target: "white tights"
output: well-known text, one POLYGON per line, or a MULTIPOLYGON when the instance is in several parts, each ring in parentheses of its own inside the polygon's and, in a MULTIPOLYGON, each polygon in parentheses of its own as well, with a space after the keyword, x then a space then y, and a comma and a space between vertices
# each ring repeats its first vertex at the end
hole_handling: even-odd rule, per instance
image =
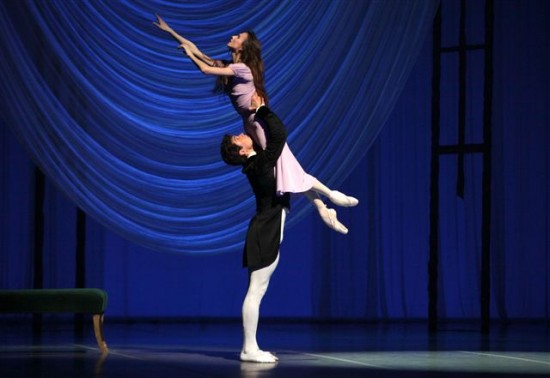
MULTIPOLYGON (((278 264, 279 260, 279 253, 276 259, 271 265, 264 268, 250 272, 248 291, 243 303, 242 312, 244 335, 243 347, 240 357, 242 361, 270 363, 278 361, 277 357, 270 353, 260 349, 257 343, 256 335, 259 317, 259 309, 261 301, 267 290, 270 279, 278 264)), ((281 237, 280 241, 282 242, 286 215, 286 210, 283 210, 281 217, 281 237)))

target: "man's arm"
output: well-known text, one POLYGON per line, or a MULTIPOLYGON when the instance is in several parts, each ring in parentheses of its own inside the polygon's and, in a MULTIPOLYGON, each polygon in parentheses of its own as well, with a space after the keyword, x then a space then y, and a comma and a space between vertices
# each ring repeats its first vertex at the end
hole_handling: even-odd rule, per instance
POLYGON ((286 128, 279 118, 267 106, 263 105, 256 110, 256 116, 264 122, 267 142, 264 152, 265 159, 270 163, 274 165, 282 152, 287 138, 286 128))

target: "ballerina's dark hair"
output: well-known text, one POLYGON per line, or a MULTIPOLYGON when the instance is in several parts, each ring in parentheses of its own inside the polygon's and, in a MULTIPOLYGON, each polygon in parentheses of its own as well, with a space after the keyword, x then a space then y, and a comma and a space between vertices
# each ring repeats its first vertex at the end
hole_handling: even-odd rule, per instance
MULTIPOLYGON (((263 98, 265 103, 268 104, 268 98, 264 82, 264 65, 261 53, 261 44, 255 33, 251 30, 247 31, 248 38, 242 43, 241 62, 247 65, 251 70, 256 91, 259 96, 263 98)), ((231 83, 233 77, 219 77, 217 81, 216 88, 216 92, 222 92, 229 94, 232 86, 231 83)), ((224 62, 224 66, 228 64, 228 62, 224 62)))

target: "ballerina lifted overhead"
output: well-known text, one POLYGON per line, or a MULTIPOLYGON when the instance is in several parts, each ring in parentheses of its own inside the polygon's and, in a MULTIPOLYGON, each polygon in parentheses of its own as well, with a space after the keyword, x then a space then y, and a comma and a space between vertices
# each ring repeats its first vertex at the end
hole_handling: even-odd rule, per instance
MULTIPOLYGON (((212 59, 197 48, 195 44, 175 32, 161 17, 157 15, 157 22, 153 23, 160 29, 166 32, 176 39, 186 54, 200 70, 203 74, 217 76, 217 87, 228 95, 236 111, 241 115, 245 132, 251 137, 254 142, 264 150, 266 146, 266 137, 261 120, 255 118, 254 113, 250 110, 251 98, 255 92, 268 104, 268 98, 264 83, 264 66, 261 53, 261 45, 254 32, 248 31, 232 36, 227 46, 231 54, 231 61, 225 61, 212 59)), ((345 207, 352 207, 357 205, 359 201, 355 198, 329 188, 313 176, 305 172, 286 143, 275 165, 276 190, 279 195, 286 193, 303 193, 316 208, 321 218, 328 227, 342 234, 348 234, 348 229, 338 220, 336 210, 327 207, 321 198, 322 195, 335 205, 345 207)))

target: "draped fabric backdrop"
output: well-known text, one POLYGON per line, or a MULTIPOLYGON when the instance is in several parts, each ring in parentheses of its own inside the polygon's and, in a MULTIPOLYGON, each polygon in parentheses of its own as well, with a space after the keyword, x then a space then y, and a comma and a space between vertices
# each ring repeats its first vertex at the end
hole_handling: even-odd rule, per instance
MULTIPOLYGON (((78 206, 107 226, 134 242, 158 250, 181 252, 226 252, 242 245, 242 232, 248 223, 253 200, 239 170, 226 168, 218 154, 222 134, 242 131, 242 122, 226 98, 212 94, 215 79, 202 75, 177 47, 176 41, 153 25, 155 12, 163 16, 180 33, 190 39, 211 56, 229 58, 226 44, 232 35, 253 28, 265 46, 263 53, 267 70, 267 85, 273 104, 290 128, 289 143, 307 170, 333 184, 342 181, 378 133, 397 98, 425 38, 434 12, 434 1, 408 2, 399 5, 386 2, 312 2, 304 1, 284 2, 224 1, 171 4, 149 2, 40 1, 5 3, 2 8, 2 45, 5 58, 1 64, 2 96, 11 100, 5 119, 42 169, 78 206), (342 142, 347 147, 329 155, 342 142), (334 111, 345 101, 346 111, 334 111)), ((297 221, 306 208, 302 206, 293 219, 297 221)))
MULTIPOLYGON (((86 285, 105 288, 109 294, 108 316, 135 317, 237 317, 248 278, 239 267, 244 232, 255 205, 243 174, 220 162, 218 147, 221 134, 241 132, 240 120, 225 97, 213 93, 214 79, 202 75, 184 56, 173 39, 153 26, 155 12, 212 57, 228 58, 226 44, 231 35, 253 28, 262 42, 270 104, 288 126, 290 146, 305 168, 323 181, 360 198, 359 207, 339 210, 339 217, 351 230, 346 237, 328 230, 302 198, 296 198, 285 235, 281 261, 262 309, 264 316, 322 318, 425 318, 427 314, 427 283, 431 91, 431 27, 438 1, 157 1, 6 1, 0 2, 0 101, 2 142, 0 288, 32 287, 33 259, 34 163, 46 174, 44 269, 44 287, 74 287, 76 206, 86 211, 86 285)), ((495 3, 493 204, 491 312, 497 318, 547 318, 550 307, 549 272, 549 143, 548 4, 543 1, 504 1, 495 3)), ((455 197, 456 163, 451 156, 442 160, 441 207, 440 315, 445 318, 474 318, 479 316, 480 214, 481 158, 467 158, 465 200, 455 197)), ((442 143, 456 142, 457 61, 449 58, 445 64, 442 92, 442 143)), ((468 139, 478 141, 481 128, 482 59, 476 54, 469 58, 468 139)), ((456 45, 459 1, 442 1, 444 44, 456 45)), ((469 1, 468 39, 475 44, 483 37, 483 2, 469 1)))

